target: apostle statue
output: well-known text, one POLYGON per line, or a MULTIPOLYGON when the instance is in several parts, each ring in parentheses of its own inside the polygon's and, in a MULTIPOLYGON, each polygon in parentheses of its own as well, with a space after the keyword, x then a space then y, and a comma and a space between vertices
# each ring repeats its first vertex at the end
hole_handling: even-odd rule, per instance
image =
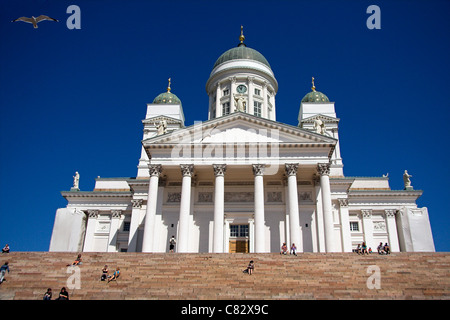
POLYGON ((409 175, 406 169, 403 175, 404 184, 405 190, 410 189, 412 189, 411 182, 410 177, 411 179, 412 175, 409 175))
POLYGON ((73 177, 73 189, 79 189, 79 182, 80 176, 78 172, 75 172, 75 175, 73 177))
POLYGON ((318 118, 317 117, 314 121, 314 125, 313 128, 315 132, 321 134, 325 134, 326 132, 325 123, 324 125, 323 121, 318 118))
POLYGON ((161 135, 167 133, 167 124, 166 120, 160 120, 158 124, 156 125, 155 123, 155 125, 157 129, 157 135, 161 135))
POLYGON ((244 97, 242 96, 238 96, 234 95, 235 104, 236 108, 236 112, 237 111, 245 112, 246 106, 246 102, 244 97))

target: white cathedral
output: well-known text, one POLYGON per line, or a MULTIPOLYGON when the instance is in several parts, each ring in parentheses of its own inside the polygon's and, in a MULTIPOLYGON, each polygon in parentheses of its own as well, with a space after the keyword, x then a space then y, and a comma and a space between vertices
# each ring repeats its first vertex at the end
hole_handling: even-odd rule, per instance
MULTIPOLYGON (((182 102, 171 90, 170 78, 168 89, 148 104, 143 126, 142 150, 137 169, 137 176, 132 178, 97 178, 93 191, 80 191, 79 186, 79 173, 75 174, 73 188, 61 194, 68 202, 67 207, 57 209, 49 251, 92 252, 169 252, 169 240, 173 235, 176 239, 175 252, 206 252, 215 253, 254 252, 258 253, 279 252, 281 245, 295 243, 298 252, 350 252, 363 241, 375 251, 380 242, 389 244, 392 252, 435 251, 427 208, 418 208, 416 201, 423 193, 411 186, 410 175, 404 171, 405 190, 390 190, 388 177, 344 177, 339 138, 339 119, 336 114, 334 102, 330 102, 326 95, 316 90, 313 79, 312 91, 306 94, 301 101, 298 116, 298 127, 276 121, 276 96, 278 84, 270 65, 261 53, 246 46, 242 28, 238 46, 225 52, 218 58, 206 83, 206 91, 209 97, 208 120, 185 127, 182 102)), ((293 108, 284 106, 286 111, 293 108)))

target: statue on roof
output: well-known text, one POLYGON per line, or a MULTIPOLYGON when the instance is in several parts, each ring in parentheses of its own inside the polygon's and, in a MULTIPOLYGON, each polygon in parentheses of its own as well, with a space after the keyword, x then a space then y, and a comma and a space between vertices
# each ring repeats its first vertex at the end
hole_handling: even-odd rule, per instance
POLYGON ((408 170, 405 170, 403 176, 404 184, 405 190, 410 190, 414 188, 411 186, 411 182, 410 177, 411 179, 412 175, 409 175, 407 171, 408 170))
POLYGON ((78 172, 75 172, 75 175, 73 177, 73 189, 79 189, 79 182, 80 176, 78 172))

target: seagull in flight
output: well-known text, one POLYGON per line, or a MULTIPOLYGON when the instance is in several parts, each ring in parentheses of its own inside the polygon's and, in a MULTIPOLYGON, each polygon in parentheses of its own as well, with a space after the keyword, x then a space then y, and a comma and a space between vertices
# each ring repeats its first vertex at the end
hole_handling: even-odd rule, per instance
POLYGON ((40 21, 46 20, 58 22, 58 20, 47 16, 45 15, 41 15, 36 18, 33 15, 31 18, 25 17, 21 17, 11 21, 11 22, 22 21, 28 23, 32 23, 34 28, 38 28, 37 23, 42 22, 40 21))

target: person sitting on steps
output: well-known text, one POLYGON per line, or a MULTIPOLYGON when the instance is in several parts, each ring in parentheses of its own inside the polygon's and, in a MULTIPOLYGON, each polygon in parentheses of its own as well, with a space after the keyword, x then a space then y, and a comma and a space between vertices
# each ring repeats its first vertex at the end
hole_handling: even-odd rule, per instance
POLYGON ((108 283, 112 281, 116 281, 119 278, 120 274, 120 269, 121 268, 117 267, 115 273, 114 271, 113 275, 108 277, 108 283))

